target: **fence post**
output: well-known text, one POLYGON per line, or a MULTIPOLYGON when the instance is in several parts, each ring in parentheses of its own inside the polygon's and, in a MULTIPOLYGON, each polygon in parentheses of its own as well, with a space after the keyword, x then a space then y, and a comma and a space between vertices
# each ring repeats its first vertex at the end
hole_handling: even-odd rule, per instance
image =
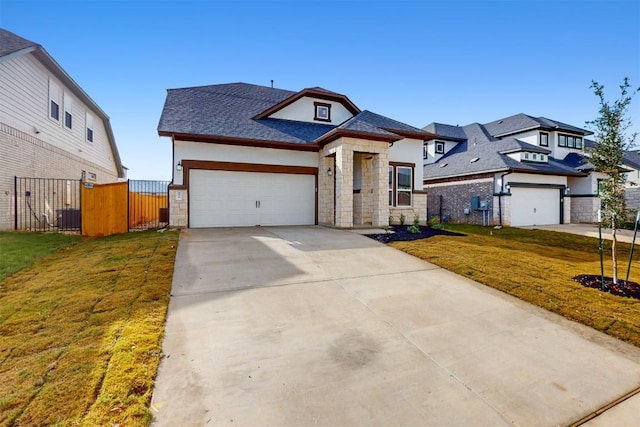
POLYGON ((127 200, 127 232, 128 232, 132 229, 130 221, 131 211, 130 213, 131 208, 130 203, 131 205, 131 199, 130 194, 131 188, 130 190, 131 180, 127 178, 127 196, 126 194, 127 200))
POLYGON ((18 201, 17 196, 18 192, 17 187, 17 183, 18 179, 17 176, 14 176, 14 230, 18 231, 18 201))

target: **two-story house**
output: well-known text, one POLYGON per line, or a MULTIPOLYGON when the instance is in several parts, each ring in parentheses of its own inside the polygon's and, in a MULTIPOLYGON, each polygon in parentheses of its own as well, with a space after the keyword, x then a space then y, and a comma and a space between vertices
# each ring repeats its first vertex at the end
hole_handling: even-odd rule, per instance
MULTIPOLYGON (((125 176, 108 116, 40 45, 0 28, 0 229, 13 229, 15 206, 30 202, 24 197, 34 197, 33 190, 17 192, 14 182, 14 177, 78 179, 99 183, 113 182, 125 176)), ((56 207, 45 197, 42 205, 34 208, 32 213, 38 222, 44 217, 53 222, 56 207)), ((50 190, 47 196, 66 191, 78 191, 64 184, 60 189, 50 190)), ((71 198, 62 197, 63 205, 71 198)))
POLYGON ((320 88, 308 88, 297 92, 243 83, 169 89, 158 128, 159 135, 170 137, 173 145, 173 179, 170 188, 170 220, 172 226, 198 227, 325 224, 345 228, 361 225, 386 226, 390 216, 405 216, 410 223, 416 214, 423 224, 426 216, 426 196, 422 188, 422 143, 434 137, 431 133, 359 108, 347 96, 320 88))
POLYGON ((519 114, 484 124, 475 123, 464 126, 454 126, 437 123, 428 124, 423 130, 439 135, 423 146, 424 186, 433 209, 428 216, 440 215, 455 222, 468 223, 481 223, 489 218, 491 223, 512 226, 555 224, 574 222, 593 222, 600 205, 598 194, 598 180, 603 176, 595 171, 584 154, 585 138, 592 132, 568 124, 545 118, 519 114))

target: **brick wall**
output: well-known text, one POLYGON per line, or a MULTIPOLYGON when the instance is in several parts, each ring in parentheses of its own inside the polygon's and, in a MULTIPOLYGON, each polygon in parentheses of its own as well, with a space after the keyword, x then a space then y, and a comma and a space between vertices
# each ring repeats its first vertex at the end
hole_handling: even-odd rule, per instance
MULTIPOLYGON (((494 206, 493 187, 493 176, 482 178, 478 178, 465 181, 460 181, 434 184, 432 185, 426 184, 425 189, 427 192, 427 199, 432 197, 437 198, 442 194, 442 214, 448 216, 450 222, 454 223, 475 224, 482 225, 483 219, 483 215, 482 211, 475 211, 471 209, 471 196, 479 196, 481 201, 489 201, 490 205, 489 221, 493 215, 494 206), (465 208, 470 210, 468 215, 464 213, 465 208)), ((431 202, 427 202, 427 206, 432 206, 431 202)), ((434 216, 430 212, 429 216, 434 216)))
POLYGON ((117 172, 105 169, 74 154, 65 151, 5 124, 0 122, 0 146, 2 150, 0 157, 0 230, 14 229, 14 176, 41 178, 81 179, 83 170, 96 174, 97 183, 117 182, 117 172))

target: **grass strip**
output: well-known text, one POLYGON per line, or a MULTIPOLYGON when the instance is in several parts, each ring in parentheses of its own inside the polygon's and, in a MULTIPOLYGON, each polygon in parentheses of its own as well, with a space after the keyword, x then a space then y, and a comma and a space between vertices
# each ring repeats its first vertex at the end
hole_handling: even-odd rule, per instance
POLYGON ((148 408, 154 381, 161 355, 161 346, 178 236, 177 232, 149 232, 131 233, 96 239, 82 239, 66 249, 54 253, 0 281, 0 425, 111 425, 144 426, 149 424, 151 416, 148 408))
MULTIPOLYGON (((395 242, 392 246, 424 260, 483 284, 494 288, 635 345, 640 347, 640 300, 616 296, 583 286, 571 279, 580 274, 600 274, 600 266, 597 239, 560 232, 511 228, 496 229, 478 226, 460 225, 446 225, 449 230, 467 234, 461 237, 440 236, 411 242, 395 242)), ((619 276, 625 278, 630 245, 618 242, 619 276)), ((640 282, 639 251, 635 251, 630 280, 640 282)), ((610 249, 611 243, 605 240, 605 275, 612 276, 610 249)))

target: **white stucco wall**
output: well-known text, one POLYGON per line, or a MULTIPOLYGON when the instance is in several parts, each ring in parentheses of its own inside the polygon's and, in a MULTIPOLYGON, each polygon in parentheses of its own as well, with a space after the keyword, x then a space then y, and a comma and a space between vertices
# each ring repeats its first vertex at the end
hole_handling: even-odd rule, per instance
POLYGON ((597 194, 597 177, 591 174, 587 177, 569 177, 568 180, 568 184, 567 184, 570 189, 570 195, 588 195, 597 194))
MULTIPOLYGON (((531 130, 533 131, 528 131, 508 136, 510 137, 504 137, 506 138, 513 137, 514 138, 535 146, 539 146, 539 131, 535 130, 531 130)), ((544 147, 542 148, 546 148, 548 147, 544 147)))
POLYGON ((269 116, 270 118, 290 120, 300 121, 314 123, 321 123, 339 125, 353 116, 342 104, 338 102, 308 97, 303 97, 269 116), (330 116, 331 120, 330 122, 314 120, 315 112, 314 102, 317 102, 331 105, 330 116))
POLYGON ((423 173, 422 169, 423 147, 423 141, 415 139, 405 138, 405 139, 395 142, 389 150, 389 162, 402 162, 415 164, 414 183, 414 188, 420 191, 423 187, 423 173))
POLYGON ((202 160, 230 162, 265 164, 296 166, 318 167, 319 161, 319 156, 317 152, 308 152, 267 148, 249 147, 209 143, 204 143, 189 141, 182 141, 176 140, 174 146, 173 184, 177 185, 182 185, 182 173, 175 169, 177 164, 184 160, 202 160))
POLYGON ((442 140, 432 140, 427 142, 427 146, 428 158, 426 159, 423 158, 423 152, 421 152, 421 156, 423 164, 424 165, 435 163, 438 160, 445 154, 455 147, 459 143, 455 142, 442 140), (436 146, 436 142, 444 142, 445 145, 443 154, 436 154, 435 150, 436 146))

